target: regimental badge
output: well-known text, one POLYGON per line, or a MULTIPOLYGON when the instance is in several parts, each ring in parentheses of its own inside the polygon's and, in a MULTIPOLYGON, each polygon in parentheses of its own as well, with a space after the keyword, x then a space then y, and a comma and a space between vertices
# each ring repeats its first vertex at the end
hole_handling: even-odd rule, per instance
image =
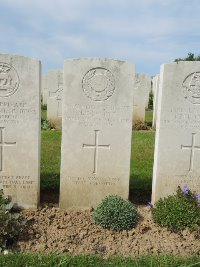
POLYGON ((192 103, 195 104, 200 104, 200 72, 194 72, 187 76, 183 82, 183 92, 185 99, 186 99, 192 103))
POLYGON ((104 101, 111 97, 113 94, 115 90, 115 82, 113 74, 108 70, 104 68, 98 67, 96 68, 90 69, 85 75, 83 78, 82 83, 82 87, 84 92, 86 96, 94 101, 104 101))
POLYGON ((19 86, 19 77, 14 67, 7 63, 4 63, 0 62, 0 97, 7 97, 15 93, 17 90, 19 86))

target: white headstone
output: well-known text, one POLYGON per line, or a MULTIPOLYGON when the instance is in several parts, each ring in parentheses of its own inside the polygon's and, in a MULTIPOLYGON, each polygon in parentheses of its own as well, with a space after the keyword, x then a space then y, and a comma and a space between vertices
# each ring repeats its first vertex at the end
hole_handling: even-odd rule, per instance
POLYGON ((62 104, 63 84, 63 71, 61 70, 55 70, 57 71, 53 71, 49 72, 48 77, 48 83, 49 95, 47 101, 47 118, 55 128, 60 130, 61 129, 62 119, 62 104))
POLYGON ((48 89, 47 86, 47 75, 43 75, 42 78, 42 84, 41 88, 42 94, 42 103, 45 105, 47 105, 48 89))
POLYGON ((145 107, 147 110, 149 102, 149 98, 151 91, 152 87, 151 89, 151 77, 149 75, 145 75, 145 81, 146 95, 146 102, 145 107))
POLYGON ((40 156, 40 106, 40 62, 36 60, 20 56, 12 55, 0 54, 0 188, 3 189, 5 195, 10 196, 13 203, 22 208, 34 208, 38 207, 40 187, 40 156))
POLYGON ((155 129, 156 128, 157 114, 158 99, 159 85, 159 75, 157 75, 153 77, 152 82, 153 86, 152 87, 153 91, 152 89, 153 93, 153 116, 152 127, 155 129))
POLYGON ((134 65, 122 61, 107 59, 91 58, 89 59, 66 60, 64 66, 63 114, 62 127, 61 171, 60 194, 60 208, 86 208, 94 206, 102 200, 105 196, 112 195, 119 195, 124 198, 128 198, 129 188, 130 156, 131 151, 132 117, 132 112, 134 76, 134 65))
POLYGON ((161 66, 160 83, 158 102, 157 125, 154 160, 154 169, 152 195, 152 202, 154 203, 159 199, 175 193, 179 184, 182 188, 185 183, 193 191, 199 193, 200 191, 200 105, 200 62, 181 62, 175 63, 165 64, 161 66))
POLYGON ((135 82, 133 90, 133 124, 137 122, 144 122, 145 120, 145 109, 148 97, 149 97, 149 88, 151 88, 151 82, 150 77, 144 74, 140 73, 136 73, 135 76, 135 82))

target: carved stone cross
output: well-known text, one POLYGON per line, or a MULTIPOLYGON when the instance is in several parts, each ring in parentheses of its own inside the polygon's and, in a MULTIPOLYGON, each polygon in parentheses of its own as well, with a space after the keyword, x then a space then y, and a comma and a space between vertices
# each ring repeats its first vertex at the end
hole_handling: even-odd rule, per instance
POLYGON ((4 131, 5 127, 0 127, 0 171, 3 171, 3 166, 4 166, 3 162, 4 154, 4 147, 8 146, 12 146, 16 145, 16 142, 8 142, 4 141, 4 131))
POLYGON ((101 131, 97 130, 93 130, 95 131, 95 143, 93 144, 83 144, 83 148, 88 148, 92 149, 90 148, 94 149, 94 165, 93 174, 97 174, 98 157, 98 151, 100 148, 105 149, 110 149, 110 145, 99 145, 99 132, 101 131))
POLYGON ((183 149, 184 151, 184 149, 192 151, 190 153, 190 160, 189 171, 192 171, 193 170, 193 166, 194 156, 196 150, 200 150, 200 146, 195 146, 195 137, 196 133, 192 133, 192 142, 191 146, 187 146, 181 145, 181 149, 183 149))

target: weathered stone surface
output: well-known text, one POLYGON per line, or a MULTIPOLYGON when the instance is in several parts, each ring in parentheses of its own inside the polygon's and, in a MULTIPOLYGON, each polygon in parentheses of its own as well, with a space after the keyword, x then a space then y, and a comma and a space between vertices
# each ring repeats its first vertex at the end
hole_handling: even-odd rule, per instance
POLYGON ((43 75, 42 80, 42 84, 41 88, 42 92, 42 103, 45 105, 47 105, 48 89, 47 82, 47 75, 43 75))
POLYGON ((145 108, 147 104, 151 87, 151 81, 150 77, 144 74, 140 73, 136 73, 135 76, 135 82, 133 92, 134 90, 133 97, 133 124, 137 122, 144 122, 145 120, 145 108))
POLYGON ((47 118, 51 123, 53 127, 59 130, 61 130, 62 118, 62 104, 63 84, 63 72, 64 71, 60 70, 49 71, 47 78, 48 93, 47 104, 47 118))
POLYGON ((89 59, 66 60, 64 66, 63 115, 62 125, 63 129, 62 138, 61 171, 60 194, 60 208, 64 209, 69 208, 86 208, 97 205, 105 196, 116 194, 128 199, 129 185, 130 159, 131 145, 131 132, 132 112, 134 77, 134 65, 121 61, 107 59, 91 58, 89 59))
POLYGON ((159 85, 159 74, 155 76, 154 76, 152 80, 152 84, 153 84, 152 88, 153 94, 153 116, 152 127, 155 129, 156 128, 157 114, 158 99, 159 85))
POLYGON ((149 101, 149 97, 152 89, 152 85, 151 83, 152 79, 151 76, 147 75, 145 75, 145 87, 146 91, 145 89, 146 93, 146 103, 145 108, 148 108, 149 101))
POLYGON ((0 54, 0 187, 6 195, 11 196, 12 202, 19 206, 25 208, 36 208, 39 202, 40 182, 39 176, 40 170, 40 87, 40 62, 36 60, 20 56, 12 55, 0 54))
POLYGON ((199 193, 200 191, 200 105, 200 62, 181 62, 177 63, 164 64, 161 68, 158 102, 157 125, 154 160, 154 173, 153 178, 152 201, 153 203, 160 198, 174 193, 179 185, 183 187, 185 183, 193 191, 199 193))

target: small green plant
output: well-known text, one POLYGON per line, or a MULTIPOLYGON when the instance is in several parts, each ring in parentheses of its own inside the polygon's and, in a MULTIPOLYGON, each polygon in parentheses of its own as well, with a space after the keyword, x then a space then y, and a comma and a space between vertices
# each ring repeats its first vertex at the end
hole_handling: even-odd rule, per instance
POLYGON ((102 226, 103 228, 107 228, 119 231, 122 230, 127 230, 132 228, 136 226, 139 217, 136 209, 130 201, 122 199, 122 198, 116 195, 105 197, 102 201, 96 208, 93 213, 93 217, 94 223, 102 226))
POLYGON ((17 213, 12 213, 13 205, 9 199, 4 197, 3 190, 0 190, 0 249, 4 249, 8 246, 12 244, 18 238, 21 227, 21 226, 25 224, 25 220, 23 220, 21 216, 17 213))
POLYGON ((41 129, 44 130, 51 130, 51 124, 47 119, 43 119, 42 117, 41 122, 41 129))
POLYGON ((179 186, 175 194, 162 199, 158 200, 152 210, 153 219, 155 223, 159 224, 160 226, 164 226, 169 228, 172 230, 182 230, 186 228, 194 228, 200 224, 200 208, 198 200, 198 195, 193 194, 188 188, 186 184, 182 190, 179 186))

